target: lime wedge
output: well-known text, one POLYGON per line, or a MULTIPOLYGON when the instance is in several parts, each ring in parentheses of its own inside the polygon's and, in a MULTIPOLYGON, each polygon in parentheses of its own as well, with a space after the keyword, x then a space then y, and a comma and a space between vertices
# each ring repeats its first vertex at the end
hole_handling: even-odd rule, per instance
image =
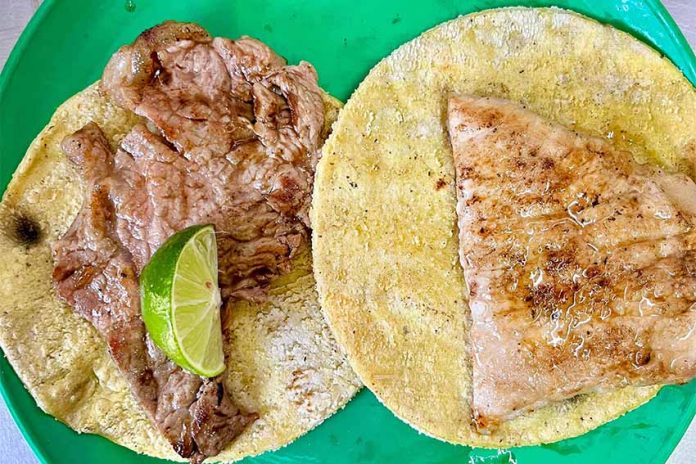
POLYGON ((221 299, 218 283, 217 251, 214 228, 209 225, 198 225, 183 230, 170 237, 154 254, 141 273, 140 280, 143 320, 154 343, 177 365, 195 374, 205 377, 213 377, 220 374, 225 369, 220 314, 221 299))

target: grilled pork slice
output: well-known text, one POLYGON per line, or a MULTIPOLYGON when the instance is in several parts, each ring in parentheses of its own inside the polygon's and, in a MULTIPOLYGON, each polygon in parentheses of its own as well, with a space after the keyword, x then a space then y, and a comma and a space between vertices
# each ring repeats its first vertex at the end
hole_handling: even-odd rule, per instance
POLYGON ((114 192, 127 185, 127 179, 121 176, 106 138, 96 124, 89 124, 63 142, 63 149, 70 159, 81 171, 88 185, 83 207, 67 233, 53 245, 55 267, 53 277, 58 295, 71 305, 78 314, 90 321, 107 343, 109 351, 116 365, 127 381, 134 396, 155 425, 181 456, 197 461, 216 454, 254 420, 255 415, 241 413, 227 395, 222 379, 204 379, 183 370, 167 359, 148 337, 141 317, 138 269, 132 255, 119 238, 117 232, 120 212, 114 199, 114 192))
POLYGON ((624 386, 688 382, 696 373, 696 185, 686 176, 666 174, 657 168, 639 164, 627 153, 616 150, 605 140, 584 136, 551 123, 512 102, 488 98, 452 97, 449 102, 449 129, 456 169, 461 262, 468 288, 472 322, 470 334, 473 364, 473 418, 482 432, 523 412, 585 392, 624 386))
MULTIPOLYGON (((308 63, 290 66, 263 43, 247 37, 235 41, 210 37, 205 30, 194 24, 167 22, 142 33, 133 44, 120 48, 104 70, 101 87, 117 104, 147 118, 152 129, 163 137, 152 138, 142 126, 123 145, 138 165, 152 163, 149 145, 167 145, 173 161, 159 162, 163 170, 172 169, 180 173, 180 183, 144 184, 140 189, 151 207, 158 208, 161 197, 175 197, 176 208, 166 207, 165 214, 146 214, 153 220, 134 220, 124 225, 131 240, 144 242, 134 248, 155 249, 174 231, 189 223, 212 222, 219 226, 218 245, 222 261, 220 278, 223 295, 263 301, 266 286, 272 278, 289 270, 291 258, 309 241, 308 213, 315 167, 318 160, 324 121, 323 99, 314 68, 308 63)), ((136 251, 133 258, 142 267, 144 258, 136 251)), ((161 171, 153 175, 165 179, 169 175, 161 171)))

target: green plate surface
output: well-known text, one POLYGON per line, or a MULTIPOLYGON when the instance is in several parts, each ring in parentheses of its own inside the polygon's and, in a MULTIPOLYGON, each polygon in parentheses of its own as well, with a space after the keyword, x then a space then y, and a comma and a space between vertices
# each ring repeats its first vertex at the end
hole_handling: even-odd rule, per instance
MULTIPOLYGON (((485 8, 516 5, 535 6, 555 5, 576 10, 629 32, 661 51, 679 66, 692 83, 696 83, 696 58, 680 32, 658 0, 544 0, 432 1, 408 0, 247 0, 135 0, 135 4, 122 0, 46 0, 20 39, 0 77, 0 187, 4 188, 28 146, 60 103, 98 78, 107 60, 119 45, 132 41, 139 32, 165 19, 197 21, 214 34, 235 37, 245 34, 260 38, 292 62, 305 59, 316 65, 322 86, 339 98, 346 99, 371 67, 396 47, 442 21, 485 8)), ((315 430, 284 449, 246 460, 244 464, 357 463, 520 463, 608 463, 657 464, 665 462, 696 412, 696 381, 684 386, 664 388, 652 402, 586 435, 550 445, 495 451, 450 445, 421 435, 395 417, 365 390, 343 410, 315 430)), ((98 436, 78 434, 40 411, 4 357, 0 361, 0 388, 13 416, 40 461, 48 463, 155 463, 164 461, 139 456, 98 436)))

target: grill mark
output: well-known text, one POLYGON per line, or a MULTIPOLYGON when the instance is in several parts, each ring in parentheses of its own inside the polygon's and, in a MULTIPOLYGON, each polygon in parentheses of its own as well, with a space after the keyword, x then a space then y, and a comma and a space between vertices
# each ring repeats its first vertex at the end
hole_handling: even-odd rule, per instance
MULTIPOLYGON (((681 251, 687 251, 696 250, 696 231, 681 232, 683 233, 661 235, 644 239, 628 240, 617 243, 609 249, 597 246, 597 259, 602 259, 608 255, 607 252, 618 250, 622 248, 630 248, 636 245, 649 244, 659 245, 673 239, 680 240, 683 247, 681 251), (688 243, 687 237, 694 237, 694 243, 688 243)), ((498 230, 506 223, 492 221, 480 220, 467 223, 467 232, 471 232, 475 235, 481 235, 487 231, 490 231, 489 224, 495 225, 498 230), (482 228, 484 232, 481 232, 482 228)), ((505 270, 510 267, 506 265, 504 266, 484 266, 478 267, 482 271, 492 271, 505 270)), ((509 235, 515 235, 515 233, 525 229, 523 226, 518 228, 510 228, 509 235)), ((496 248, 483 255, 477 259, 482 259, 496 252, 496 248)), ((585 239, 585 235, 591 234, 583 234, 578 237, 586 243, 592 243, 585 239)), ((568 218, 571 223, 572 219, 568 218)), ((513 249, 511 245, 509 249, 513 249)), ((470 252, 469 248, 466 252, 470 252)))

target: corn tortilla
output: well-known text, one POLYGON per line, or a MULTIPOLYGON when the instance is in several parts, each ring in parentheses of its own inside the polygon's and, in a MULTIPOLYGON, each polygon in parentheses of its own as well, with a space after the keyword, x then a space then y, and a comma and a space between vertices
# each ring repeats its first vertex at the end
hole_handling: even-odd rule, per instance
MULTIPOLYGON (((98 92, 95 84, 63 104, 31 146, 9 185, 0 208, 0 323, 0 344, 11 364, 41 408, 78 431, 102 435, 137 452, 174 460, 181 460, 142 412, 108 354, 104 343, 90 324, 57 299, 51 285, 52 261, 49 244, 66 231, 81 206, 83 183, 58 146, 63 138, 90 121, 98 123, 115 146, 138 120, 137 116, 116 106, 98 92), (38 233, 27 226, 34 223, 38 225, 38 233)), ((274 282, 268 304, 238 303, 225 320, 228 392, 243 409, 259 412, 260 418, 214 460, 232 461, 281 447, 314 427, 347 403, 360 388, 360 384, 326 325, 317 301, 309 252, 296 260, 294 271, 274 282)), ((341 103, 326 96, 327 127, 335 118, 341 103)))
POLYGON ((443 24, 404 45, 374 67, 344 107, 324 148, 316 179, 312 211, 314 267, 322 308, 339 343, 344 347, 358 376, 394 414, 424 433, 449 442, 482 447, 504 447, 547 443, 580 435, 650 400, 660 387, 633 387, 579 396, 509 421, 489 436, 476 433, 471 424, 471 370, 465 285, 458 257, 453 161, 446 128, 447 98, 454 93, 500 97, 519 102, 545 117, 591 135, 607 137, 642 161, 652 161, 693 175, 696 158, 696 91, 670 61, 627 34, 577 14, 559 9, 506 8, 465 16, 443 24))

